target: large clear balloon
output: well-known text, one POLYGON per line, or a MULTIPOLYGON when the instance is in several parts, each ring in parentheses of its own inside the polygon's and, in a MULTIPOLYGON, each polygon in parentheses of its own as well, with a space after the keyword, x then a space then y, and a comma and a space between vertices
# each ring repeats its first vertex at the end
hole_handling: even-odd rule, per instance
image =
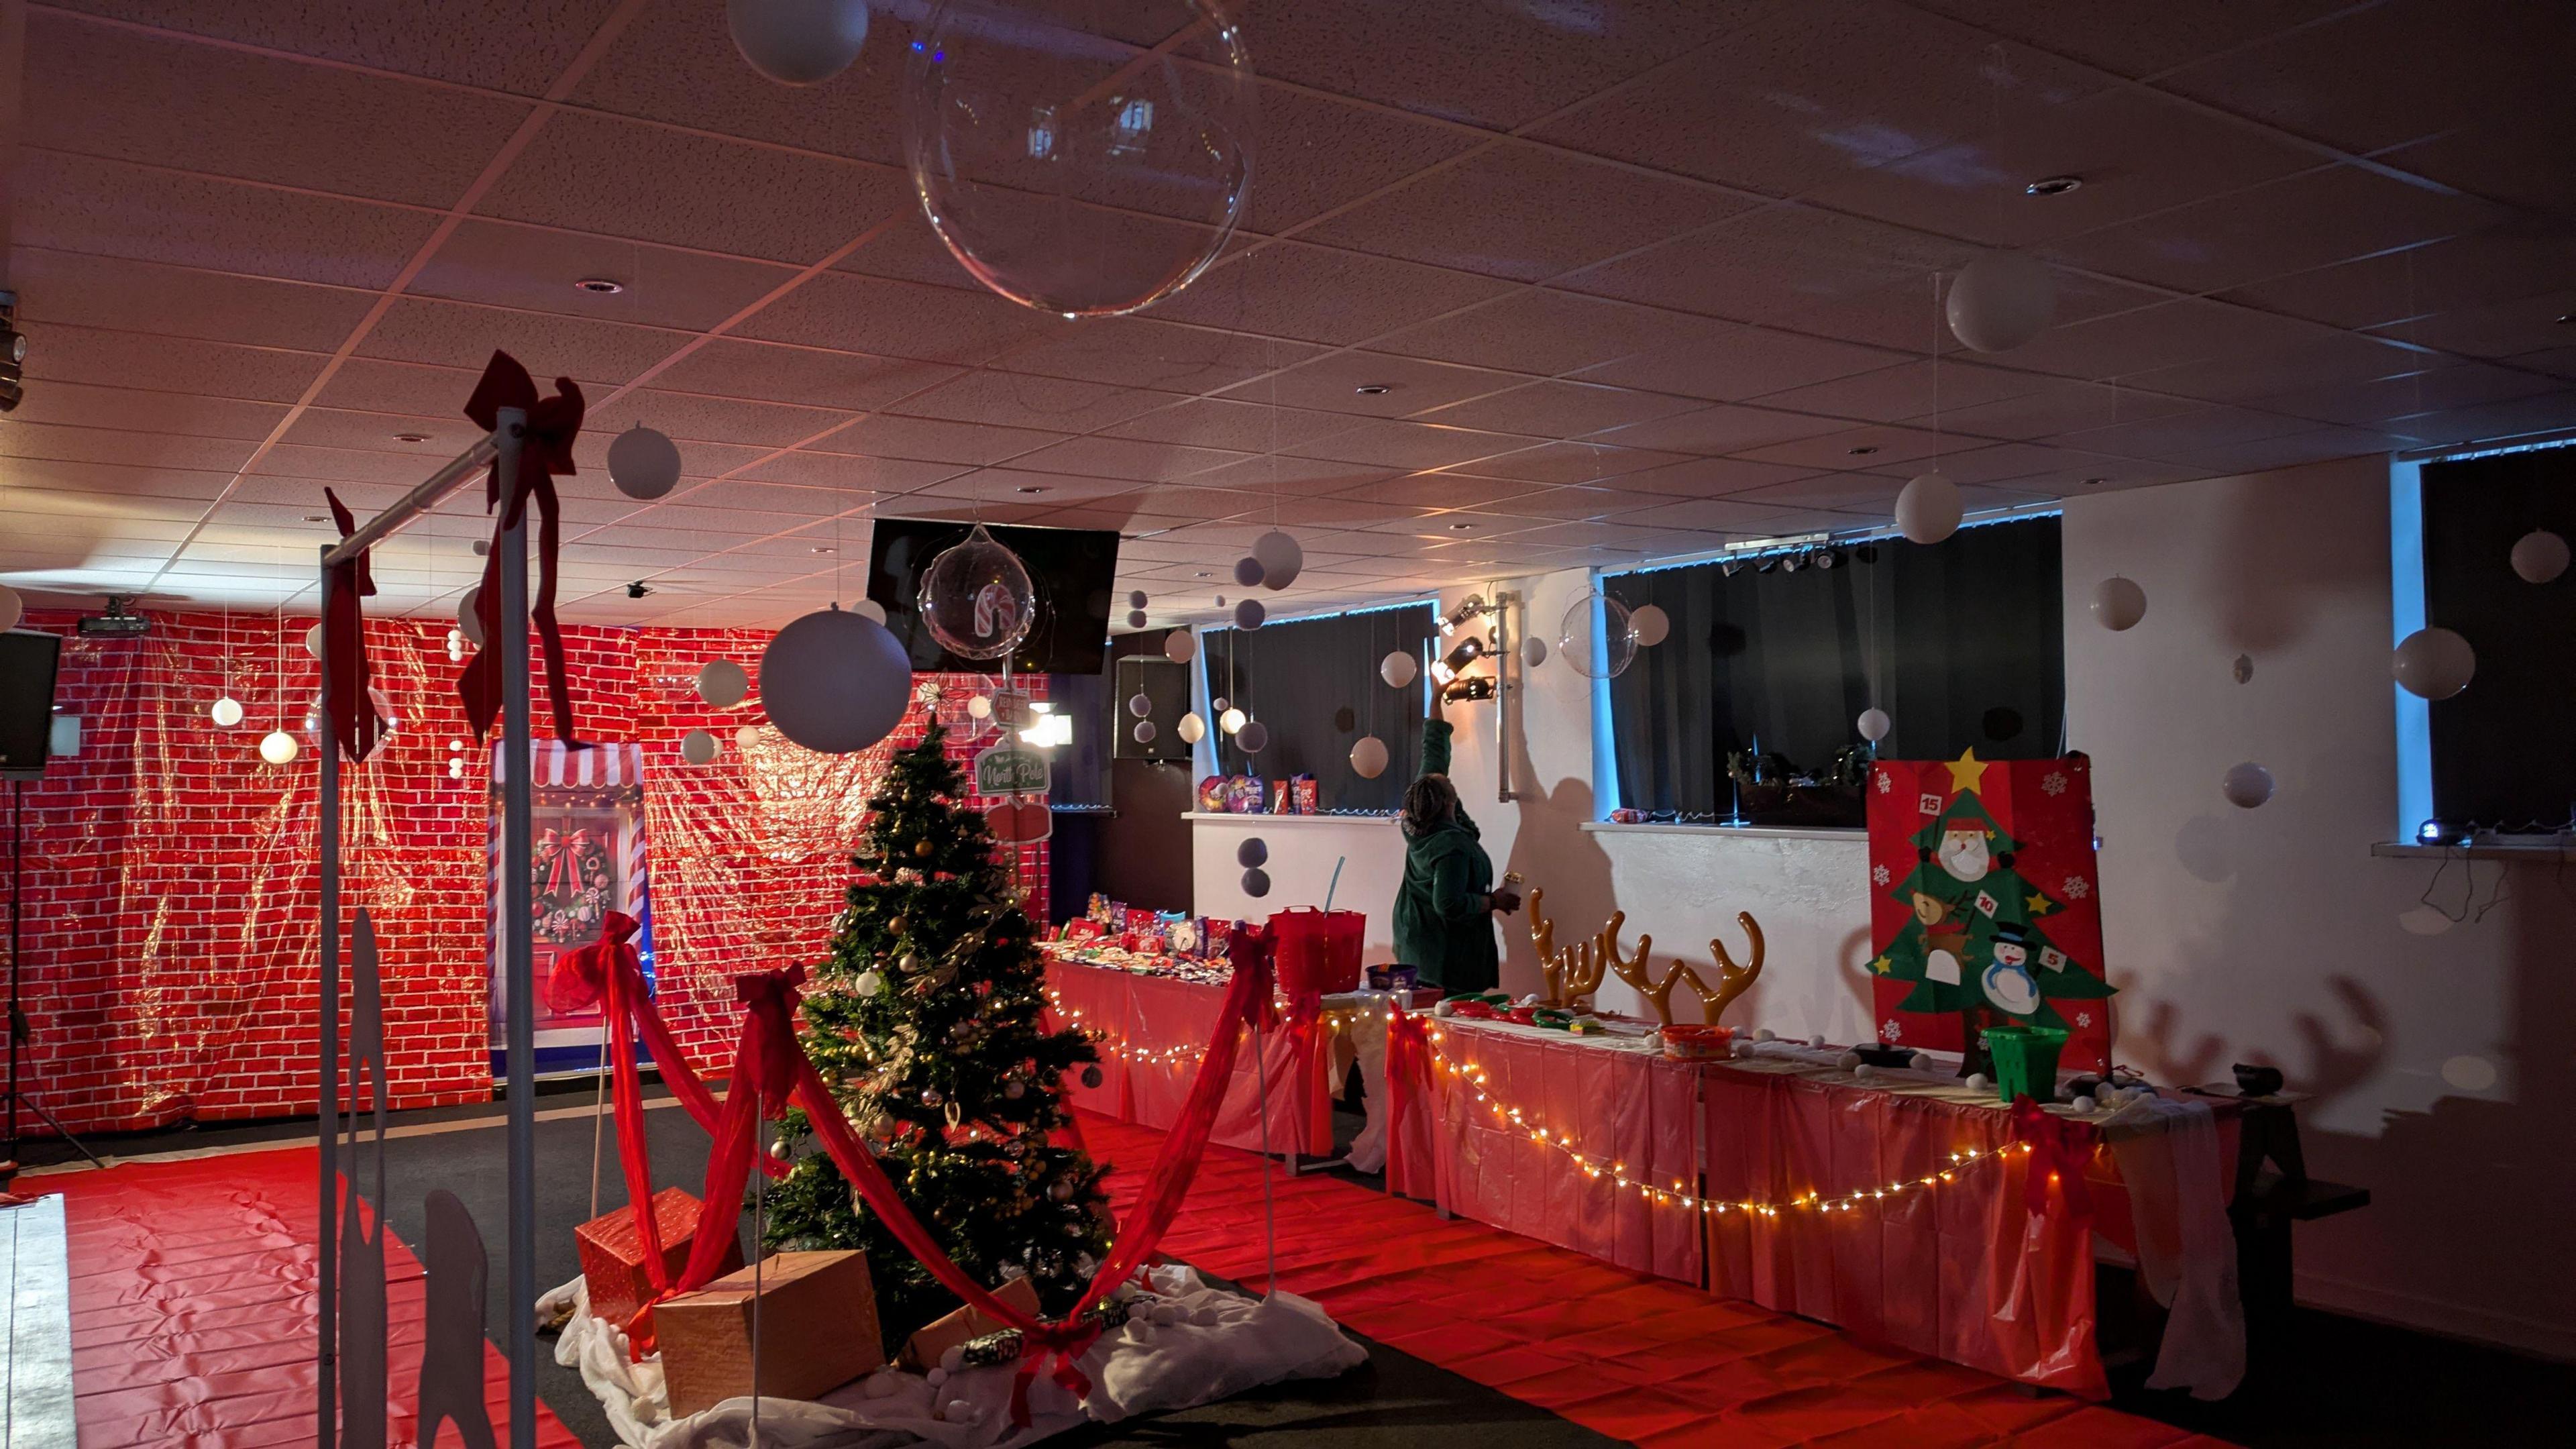
POLYGON ((1066 317, 1112 315, 1137 310, 1185 286, 1215 259, 1246 209, 1257 107, 1251 66, 1233 18, 1211 0, 940 0, 915 34, 902 105, 909 165, 930 224, 967 271, 1001 296, 1066 317))
POLYGON ((1572 602, 1562 619, 1557 646, 1560 658, 1587 679, 1617 677, 1633 662, 1638 644, 1629 609, 1618 600, 1593 590, 1572 602))
POLYGON ((917 603, 926 629, 943 648, 962 659, 1001 658, 1021 643, 1035 622, 1036 602, 1030 576, 1019 557, 977 524, 966 539, 937 555, 923 574, 917 603))
POLYGON ((773 725, 790 741, 822 753, 848 753, 864 749, 886 737, 902 719, 911 699, 911 664, 902 646, 882 625, 859 614, 833 608, 803 616, 782 629, 766 647, 761 662, 762 704, 773 725))

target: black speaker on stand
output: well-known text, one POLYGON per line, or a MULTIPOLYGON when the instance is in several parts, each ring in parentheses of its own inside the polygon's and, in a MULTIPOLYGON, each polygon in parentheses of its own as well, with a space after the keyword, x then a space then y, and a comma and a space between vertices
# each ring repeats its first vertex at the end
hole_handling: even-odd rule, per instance
POLYGON ((40 1103, 21 1089, 21 1050, 29 1032, 20 999, 23 928, 23 797, 26 784, 44 775, 53 737, 53 710, 61 637, 36 630, 16 629, 0 632, 0 780, 6 780, 10 795, 9 930, 5 1163, 0 1163, 0 1186, 15 1172, 19 1140, 19 1108, 24 1105, 95 1166, 105 1165, 40 1103))

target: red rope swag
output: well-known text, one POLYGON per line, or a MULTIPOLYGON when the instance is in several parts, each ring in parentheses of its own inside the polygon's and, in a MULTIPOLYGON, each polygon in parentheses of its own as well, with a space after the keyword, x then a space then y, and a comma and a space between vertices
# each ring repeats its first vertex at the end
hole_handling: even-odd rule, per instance
MULTIPOLYGON (((1238 933, 1229 944, 1234 977, 1179 1118, 1167 1134, 1136 1210, 1120 1228, 1106 1260, 1064 1321, 1049 1323, 1018 1310, 958 1268, 909 1209, 798 1044, 795 1024, 805 973, 800 966, 736 977, 743 1016, 728 1092, 719 1113, 689 1109, 714 1137, 691 1258, 675 1284, 654 1280, 657 1299, 711 1282, 733 1236, 753 1161, 775 1175, 786 1170, 758 1150, 758 1128, 793 1105, 804 1109, 826 1154, 899 1242, 952 1294, 1022 1335, 1022 1360, 1014 1383, 1013 1423, 1029 1425, 1028 1387, 1043 1374, 1080 1399, 1093 1387, 1078 1363, 1101 1333, 1085 1316, 1141 1266, 1169 1226, 1195 1174, 1233 1073, 1244 1034, 1271 1005, 1271 943, 1267 929, 1238 933)), ((631 944, 633 920, 612 914, 598 943, 560 959, 550 986, 556 1006, 605 998, 617 1057, 613 1081, 629 1197, 649 1260, 659 1273, 659 1241, 649 1217, 650 1169, 642 1150, 641 1105, 627 1023, 645 1032, 677 1093, 683 1079, 704 1096, 646 993, 631 944)), ((643 1311, 628 1329, 637 1353, 647 1352, 643 1311)))
POLYGON ((572 450, 584 417, 584 396, 571 378, 557 377, 555 396, 541 398, 528 371, 507 353, 496 349, 463 412, 486 431, 496 428, 501 407, 522 408, 527 418, 516 473, 505 480, 496 458, 487 481, 487 512, 499 509, 476 601, 476 614, 486 641, 459 676, 459 694, 478 735, 488 734, 501 705, 500 571, 504 532, 520 523, 532 499, 538 514, 538 572, 531 613, 541 639, 557 737, 577 749, 586 745, 577 736, 555 603, 560 535, 559 502, 552 478, 576 473, 572 450))

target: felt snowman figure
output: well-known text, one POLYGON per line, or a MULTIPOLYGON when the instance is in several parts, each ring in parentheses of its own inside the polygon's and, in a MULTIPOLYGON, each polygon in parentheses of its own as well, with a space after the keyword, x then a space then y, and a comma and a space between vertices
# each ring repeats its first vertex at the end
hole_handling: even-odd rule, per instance
POLYGON ((2038 984, 2029 967, 2030 950, 2025 930, 2016 924, 1999 925, 1991 944, 1991 960, 1980 980, 1985 997, 2006 1014, 2024 1019, 2037 1011, 2041 1002, 2038 984))

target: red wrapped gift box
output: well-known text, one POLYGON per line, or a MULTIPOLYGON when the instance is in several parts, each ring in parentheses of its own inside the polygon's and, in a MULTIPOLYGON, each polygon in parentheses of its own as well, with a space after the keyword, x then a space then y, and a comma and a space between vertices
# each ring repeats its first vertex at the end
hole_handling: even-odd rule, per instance
MULTIPOLYGON (((575 1233, 592 1316, 622 1327, 655 1295, 631 1210, 621 1207, 577 1227, 575 1233)), ((677 1187, 662 1189, 650 1202, 662 1242, 667 1281, 676 1283, 687 1265, 700 1208, 699 1200, 677 1187)), ((729 1244, 718 1274, 728 1273, 744 1266, 738 1242, 729 1244)))

